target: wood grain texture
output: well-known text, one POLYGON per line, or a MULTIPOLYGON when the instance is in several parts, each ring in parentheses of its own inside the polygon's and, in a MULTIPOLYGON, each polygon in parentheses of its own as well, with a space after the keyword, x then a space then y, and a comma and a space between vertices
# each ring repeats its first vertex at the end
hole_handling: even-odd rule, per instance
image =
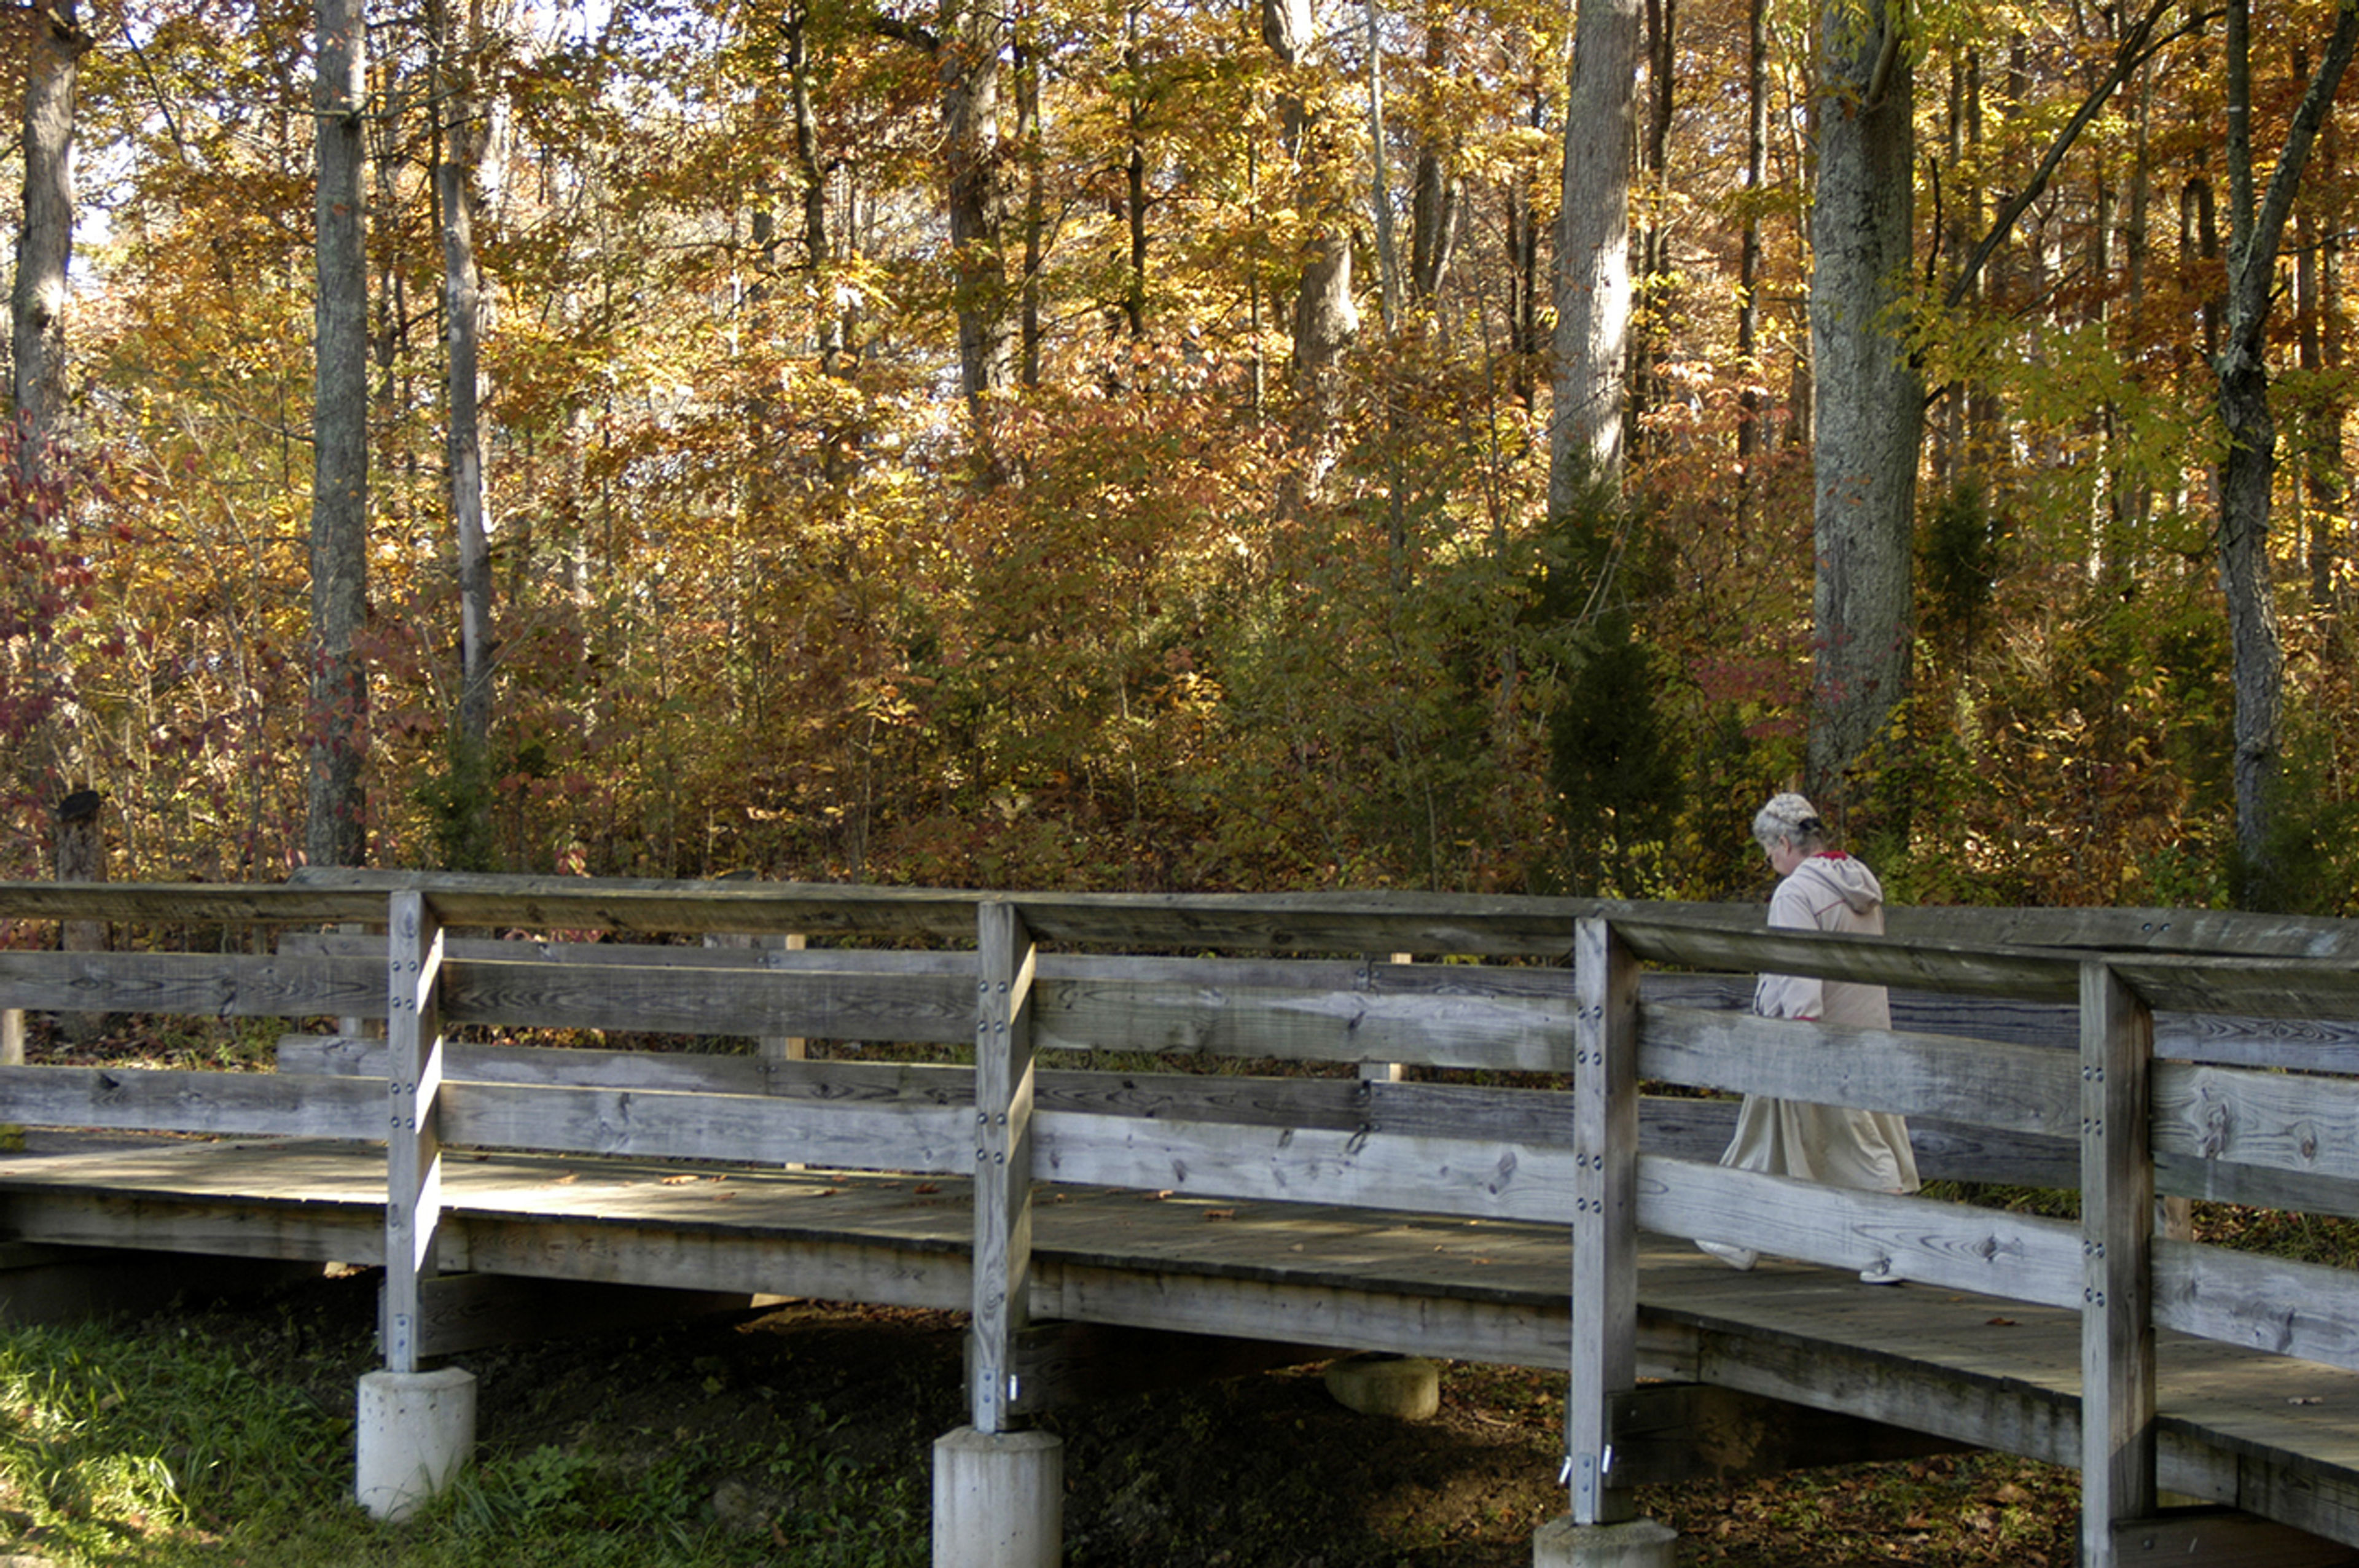
MULTIPOLYGON (((1570 1350, 1568 1227, 1437 1220, 1365 1212, 1058 1190, 1037 1204, 1032 1314, 1215 1335, 1564 1368, 1570 1350)), ((552 1280, 581 1278, 953 1307, 969 1300, 970 1207, 962 1181, 756 1172, 589 1158, 455 1157, 449 1177, 444 1265, 552 1280)), ((1641 1240, 1637 1351, 1641 1376, 1685 1378, 2068 1463, 2078 1451, 2078 1314, 1922 1282, 1875 1291, 1842 1273, 1776 1259, 1739 1276, 1678 1242, 1641 1240)), ((0 1160, 0 1226, 39 1241, 135 1245, 366 1262, 382 1241, 383 1161, 323 1144, 116 1143, 91 1153, 34 1153, 0 1160)), ((2160 1485, 2234 1503, 2321 1534, 2359 1541, 2359 1373, 2166 1332, 2158 1346, 2160 1485)))
POLYGON ((1616 920, 1615 932, 1646 961, 1704 969, 1767 971, 1944 992, 1999 995, 2035 1001, 2063 1002, 2077 998, 2077 959, 2067 955, 2027 948, 1988 947, 1921 936, 1911 939, 1784 930, 1745 930, 1669 916, 1616 920))
POLYGON ((2296 1076, 2239 1069, 2161 1064, 2155 1070, 2153 1091, 2154 1146, 2157 1152, 2291 1172, 2342 1183, 2359 1183, 2359 1083, 2314 1076, 2296 1076))
POLYGON ((461 1081, 443 1086, 442 1137, 449 1145, 655 1159, 709 1160, 723 1150, 731 1161, 762 1164, 801 1162, 849 1169, 967 1174, 974 1169, 972 1109, 912 1102, 846 1105, 748 1096, 703 1095, 628 1089, 536 1087, 461 1081))
POLYGON ((1034 1181, 1038 1163, 1033 1029, 1037 954, 1031 932, 1014 904, 987 900, 977 908, 978 974, 972 1013, 975 1047, 973 1123, 973 1269, 969 1367, 970 1422, 978 1433, 1008 1431, 1020 1391, 1016 1341, 1030 1324, 1034 1181))
POLYGON ((383 1080, 319 1079, 273 1074, 235 1074, 215 1071, 41 1066, 0 1068, 0 1119, 35 1126, 96 1128, 224 1136, 277 1136, 375 1139, 385 1135, 387 1093, 383 1080))
POLYGON ((1573 1031, 1573 1147, 1571 1294, 1572 1335, 1567 1412, 1567 1454, 1571 1464, 1571 1518, 1578 1526, 1629 1519, 1635 1509, 1626 1488, 1608 1474, 1613 1444, 1614 1402, 1636 1386, 1636 1269, 1639 1041, 1637 963, 1604 920, 1584 919, 1577 927, 1575 949, 1579 1005, 1573 1031))
POLYGON ((437 1244, 441 1224, 441 1090, 442 1087, 441 928, 420 896, 398 892, 390 899, 386 970, 387 1064, 386 1188, 384 1257, 386 1271, 383 1323, 386 1370, 411 1373, 420 1367, 421 1289, 438 1269, 437 1244))
POLYGON ((1638 1221, 1643 1229, 1668 1236, 1745 1236, 1757 1250, 1854 1271, 1886 1265, 1907 1281, 2037 1303, 2080 1306, 2082 1260, 2078 1227, 2064 1222, 1922 1198, 1824 1187, 1799 1180, 1644 1155, 1637 1173, 1638 1221))
POLYGON ((2359 1278, 2343 1269, 2236 1252, 2209 1245, 2157 1241, 2153 1265, 2153 1316, 2157 1325, 2191 1335, 2324 1365, 2359 1368, 2359 1278))
POLYGON ((2088 1568, 2113 1568, 2117 1523, 2151 1515, 2157 1504, 2156 1344, 2151 1293, 2155 1178, 2149 1154, 2147 1120, 2153 1040, 2150 1011, 2106 962, 2090 959, 2082 968, 2081 1095, 2082 1292, 2082 1553, 2088 1568))
POLYGON ((1036 1170, 1046 1180, 1254 1201, 1302 1202, 1483 1218, 1567 1222, 1572 1214, 1574 1162, 1571 1150, 1362 1131, 1307 1130, 1045 1110, 1038 1117, 1036 1170))
POLYGON ((2077 1126, 2079 1084, 2071 1057, 2038 1047, 1649 1005, 1639 1015, 1639 1071, 1648 1080, 1972 1122, 2009 1131, 2063 1137, 2077 1126))
POLYGON ((0 999, 10 1008, 41 1011, 112 1011, 212 1017, 345 1015, 384 1017, 384 946, 379 944, 373 957, 353 959, 224 954, 0 952, 0 999))

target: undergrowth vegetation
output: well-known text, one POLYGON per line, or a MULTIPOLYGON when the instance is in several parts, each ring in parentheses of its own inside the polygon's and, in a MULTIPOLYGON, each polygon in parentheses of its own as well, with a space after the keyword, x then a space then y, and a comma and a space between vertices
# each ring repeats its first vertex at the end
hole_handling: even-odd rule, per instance
MULTIPOLYGON (((375 1281, 360 1273, 286 1290, 256 1305, 203 1304, 147 1322, 0 1332, 0 1559, 73 1568, 884 1568, 928 1562, 930 1439, 957 1422, 959 1320, 953 1315, 800 1304, 640 1334, 476 1353, 485 1419, 477 1465, 418 1519, 397 1528, 370 1520, 351 1499, 353 1388, 374 1358, 364 1315, 375 1281)), ((1553 1480, 1563 1418, 1561 1377, 1462 1364, 1446 1369, 1441 1414, 1422 1423, 1354 1415, 1326 1397, 1315 1368, 1075 1407, 1052 1418, 1067 1454, 1067 1561, 1080 1568, 1522 1568, 1532 1532, 1566 1505, 1553 1480)), ((1708 1484, 1646 1489, 1641 1506, 1681 1531, 1681 1562, 1754 1568, 1865 1568, 1897 1563, 2027 1568, 2069 1563, 2077 1489, 2071 1472, 1997 1454, 1965 1454, 1797 1474, 1741 1487, 1708 1484)))

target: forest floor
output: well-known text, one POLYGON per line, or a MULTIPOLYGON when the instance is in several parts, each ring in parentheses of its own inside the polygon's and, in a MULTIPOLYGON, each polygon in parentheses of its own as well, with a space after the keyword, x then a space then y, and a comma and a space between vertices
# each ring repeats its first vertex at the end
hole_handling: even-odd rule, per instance
MULTIPOLYGON (((1558 1485, 1563 1378, 1454 1363, 1444 1368, 1440 1413, 1420 1422, 1355 1414, 1329 1396, 1317 1366, 1073 1406, 1042 1422, 1064 1440, 1067 1563, 1079 1568, 1524 1568, 1535 1530, 1566 1508, 1558 1485)), ((586 1457, 625 1476, 694 1454, 742 1459, 701 1464, 692 1481, 711 1519, 729 1531, 777 1541, 779 1568, 837 1557, 802 1545, 835 1528, 873 1541, 877 1509, 908 1514, 920 1557, 932 1440, 961 1424, 962 1319, 954 1314, 799 1302, 623 1335, 544 1341, 459 1357, 479 1379, 479 1439, 487 1453, 586 1457), (759 1456, 792 1451, 820 1463, 796 1465, 797 1486, 759 1456)), ((1995 1454, 1807 1472, 1752 1485, 1648 1488, 1641 1508, 1680 1531, 1680 1563, 1755 1568, 1876 1568, 1905 1563, 2056 1568, 2071 1561, 2078 1486, 2071 1473, 1995 1454)), ((368 1368, 377 1276, 357 1271, 283 1290, 267 1303, 190 1314, 182 1331, 234 1337, 251 1352, 257 1331, 285 1339, 284 1365, 310 1368, 314 1401, 350 1408, 358 1372, 368 1368)))

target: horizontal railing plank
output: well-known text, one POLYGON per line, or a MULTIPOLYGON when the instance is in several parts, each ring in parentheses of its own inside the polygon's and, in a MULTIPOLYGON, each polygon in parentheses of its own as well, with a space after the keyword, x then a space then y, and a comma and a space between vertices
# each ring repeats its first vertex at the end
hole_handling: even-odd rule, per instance
MULTIPOLYGON (((1643 905, 1620 901, 1410 893, 1136 894, 971 892, 801 883, 668 882, 314 868, 297 873, 296 884, 313 893, 421 890, 445 925, 470 927, 679 932, 800 932, 814 935, 971 939, 979 902, 1001 898, 1018 906, 1029 929, 1047 941, 1120 946, 1303 951, 1562 957, 1569 953, 1573 922, 1587 915, 1678 909, 1689 919, 1739 924, 1758 920, 1757 911, 1740 905, 1643 905)), ((0 914, 7 909, 8 886, 0 884, 0 914)))
POLYGON ((2045 908, 1945 905, 1895 905, 1886 914, 1888 933, 1896 937, 1921 937, 2007 946, 2047 946, 2125 952, 2185 952, 2347 961, 2359 954, 2359 927, 2342 920, 2217 910, 2141 908, 2045 908))
POLYGON ((2257 957, 2222 957, 2195 954, 2168 957, 2115 954, 2108 963, 2128 986, 2156 1010, 2248 1015, 2265 1018, 2359 1017, 2359 973, 2343 964, 2257 957))
POLYGON ((1043 1049, 1086 1048, 1316 1061, 1391 1060, 1427 1065, 1516 1071, 1560 1071, 1569 1066, 1573 1009, 1567 971, 1501 971, 1508 983, 1486 986, 1484 971, 1470 966, 1427 966, 1423 974, 1400 981, 1360 973, 1347 986, 1324 989, 1257 982, 1257 976, 1229 977, 1217 964, 1168 960, 1094 976, 1076 974, 1071 961, 1043 965, 1034 1019, 1035 1038, 1043 1049), (1517 974, 1554 978, 1543 988, 1515 984, 1517 974))
POLYGON ((277 1074, 164 1069, 5 1066, 0 1068, 0 1120, 31 1126, 69 1127, 246 1137, 306 1137, 351 1140, 383 1139, 386 1129, 387 1108, 384 1081, 301 1077, 277 1074))
POLYGON ((2280 1017, 2266 1018, 2200 1013, 2158 1013, 2155 1020, 2157 1057, 2244 1066, 2359 1075, 2359 1019, 2280 1017))
POLYGON ((2161 1062, 2155 1065, 2151 1092, 2152 1147, 2157 1154, 2229 1162, 2348 1183, 2359 1180, 2359 1083, 2345 1079, 2161 1062))
POLYGON ((2032 949, 2014 949, 1777 928, 1751 930, 1660 917, 1640 917, 1614 921, 1614 932, 1644 961, 1711 970, 1748 970, 1816 976, 1832 979, 1940 991, 2001 995, 2053 1003, 2078 999, 2079 956, 2032 949))
MULTIPOLYGON (((1043 1048, 1120 1050, 1320 1061, 1395 1060, 1438 1066, 1535 1071, 1561 1069, 1570 1048, 1571 1002, 1568 970, 1455 965, 1395 965, 1058 956, 1042 961, 1034 1026, 1043 1048)), ((960 1045, 973 1039, 973 962, 953 968, 936 954, 909 954, 908 965, 825 966, 832 952, 766 955, 788 963, 683 965, 471 957, 483 945, 456 943, 446 961, 442 1006, 451 1022, 736 1036, 796 1035, 812 1038, 960 1045)), ((382 1015, 382 998, 371 1009, 355 1002, 352 1016, 382 1015)))
MULTIPOLYGON (((853 974, 973 975, 973 954, 958 950, 853 947, 788 949, 695 943, 527 938, 449 937, 444 944, 446 959, 509 962, 538 962, 600 967, 686 968, 853 974)), ((347 957, 381 957, 386 938, 365 932, 285 932, 277 942, 280 953, 347 957)))
POLYGON ((736 968, 658 968, 462 960, 446 960, 441 995, 444 1016, 452 1024, 481 1023, 516 1027, 586 1028, 724 1036, 799 1035, 834 1039, 947 1044, 971 1042, 973 1031, 973 982, 971 977, 939 973, 774 972, 736 968))
MULTIPOLYGON (((1042 1108, 1196 1121, 1570 1146, 1571 1104, 1570 1092, 1437 1082, 1191 1074, 1153 1074, 1049 1069, 1038 1075, 1038 1103, 1042 1108)), ((460 1044, 445 1047, 448 1076, 476 1081, 782 1095, 835 1103, 972 1104, 972 1069, 954 1065, 823 1060, 776 1061, 747 1056, 460 1044)), ((1910 1123, 1921 1167, 1928 1178, 2067 1188, 2077 1182, 2078 1142, 2065 1138, 2009 1134, 1932 1117, 1910 1123)), ((1648 1152, 1711 1162, 1726 1145, 1737 1108, 1735 1100, 1647 1095, 1641 1101, 1642 1146, 1648 1152)), ((284 1072, 382 1075, 382 1041, 299 1036, 281 1043, 277 1058, 284 1072)))
POLYGON ((1887 1264, 1906 1280, 2051 1305, 2079 1307, 2083 1263, 2077 1224, 1918 1197, 1826 1187, 1804 1181, 1654 1156, 1641 1156, 1636 1182, 1639 1227, 1664 1235, 1735 1240, 1763 1252, 1848 1270, 1887 1264))
POLYGON ((1108 1185, 1245 1201, 1297 1202, 1485 1218, 1567 1223, 1571 1216, 1573 1165, 1571 1149, 1356 1131, 1293 1130, 1043 1110, 1034 1119, 1036 1173, 1040 1179, 1088 1185, 1108 1185))
POLYGON ((341 1015, 383 1017, 386 1007, 386 960, 270 956, 165 953, 87 953, 0 951, 0 1006, 39 1011, 148 1012, 207 1017, 341 1015))
MULTIPOLYGON (((752 1054, 614 1050, 543 1046, 504 1046, 450 1041, 442 1051, 445 1081, 460 1080, 533 1086, 633 1089, 668 1092, 758 1095, 769 1092, 769 1063, 752 1054)), ((282 1037, 275 1055, 281 1073, 384 1078, 387 1048, 382 1037, 323 1036, 282 1037)), ((869 1064, 840 1064, 865 1068, 869 1064)))
POLYGON ((975 1164, 971 1108, 927 1106, 824 1106, 793 1099, 592 1088, 560 1088, 447 1081, 440 1093, 440 1134, 444 1144, 658 1159, 720 1159, 754 1164, 786 1163, 938 1174, 972 1174, 975 1164))
MULTIPOLYGON (((0 915, 23 919, 83 918, 152 924, 330 924, 382 920, 386 892, 409 886, 430 890, 445 923, 483 926, 693 933, 722 930, 962 938, 973 935, 974 903, 988 896, 1016 896, 1056 940, 1166 940, 1214 929, 1252 927, 1268 946, 1286 937, 1333 941, 1352 933, 1310 929, 1375 922, 1386 936, 1425 926, 1444 943, 1461 927, 1524 923, 1516 941, 1560 955, 1572 921, 1589 915, 1759 930, 1764 906, 1397 893, 997 895, 968 891, 680 880, 539 877, 306 867, 283 884, 0 882, 0 915)), ((2343 921, 2207 910, 1998 908, 1897 905, 1886 915, 1893 936, 1987 946, 2238 955, 2347 962, 2359 952, 2359 932, 2343 921)), ((1380 941, 1347 950, 1395 951, 1380 941)))
POLYGON ((2345 1269, 2234 1251, 2221 1247, 2157 1239, 2152 1262, 2153 1321, 2159 1326, 2226 1343, 2359 1370, 2359 1276, 2345 1269))
POLYGON ((1937 1116, 2019 1132, 2060 1135, 2078 1129, 2080 1080, 2077 1062, 2057 1051, 1944 1036, 1761 1018, 1754 1015, 1648 1005, 1641 1009, 1637 1070, 1644 1079, 1911 1115, 1937 1116))

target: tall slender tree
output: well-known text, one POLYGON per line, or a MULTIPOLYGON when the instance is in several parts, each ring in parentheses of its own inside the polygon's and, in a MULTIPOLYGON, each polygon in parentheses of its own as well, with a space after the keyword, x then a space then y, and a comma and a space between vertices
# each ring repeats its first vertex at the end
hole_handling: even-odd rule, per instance
POLYGON ((367 681, 360 638, 366 612, 368 354, 363 188, 366 68, 365 0, 315 0, 316 246, 314 460, 310 549, 312 621, 305 850, 313 865, 358 865, 366 858, 367 828, 363 773, 368 733, 367 681))
POLYGON ((25 164, 24 199, 12 300, 12 395, 22 460, 38 465, 58 434, 63 402, 64 315, 75 203, 74 133, 79 62, 92 42, 79 26, 74 0, 60 0, 31 13, 29 50, 26 67, 22 149, 25 164))
POLYGON ((2234 770, 2240 896, 2248 906, 2266 906, 2276 898, 2277 872, 2273 828, 2283 740, 2284 659, 2267 542, 2277 437, 2268 398, 2266 330, 2276 293, 2280 244, 2309 157, 2359 39, 2359 10, 2341 3, 2315 70, 2294 113, 2264 194, 2256 193, 2251 125, 2253 108, 2250 0, 2228 0, 2226 30, 2228 110, 2225 146, 2230 189, 2227 295, 2220 345, 2215 360, 2217 406, 2227 445, 2220 471, 2219 557, 2228 611, 2234 702, 2234 770))
POLYGON ((1896 330, 1895 314, 1907 279, 1913 246, 1913 86, 1902 0, 1823 0, 1818 14, 1819 81, 1814 112, 1818 170, 1812 222, 1811 340, 1815 384, 1815 641, 1807 772, 1812 794, 1840 799, 1846 772, 1867 751, 1907 691, 1910 674, 1913 518, 1923 404, 1919 377, 1896 330))
POLYGON ((456 548, 461 630, 461 682, 451 761, 456 812, 451 843, 468 869, 490 870, 490 799, 487 776, 494 701, 493 588, 480 415, 479 363, 483 325, 482 293, 476 247, 477 173, 486 142, 486 120, 473 89, 473 53, 482 36, 482 0, 471 0, 464 20, 454 15, 451 0, 431 0, 429 12, 439 149, 435 172, 441 243, 446 362, 446 462, 450 511, 456 548))
POLYGON ((1563 191, 1558 242, 1556 362, 1550 430, 1549 510, 1560 515, 1575 505, 1581 487, 1591 479, 1619 486, 1625 454, 1627 347, 1632 304, 1628 213, 1641 33, 1638 0, 1579 0, 1563 138, 1563 191))

